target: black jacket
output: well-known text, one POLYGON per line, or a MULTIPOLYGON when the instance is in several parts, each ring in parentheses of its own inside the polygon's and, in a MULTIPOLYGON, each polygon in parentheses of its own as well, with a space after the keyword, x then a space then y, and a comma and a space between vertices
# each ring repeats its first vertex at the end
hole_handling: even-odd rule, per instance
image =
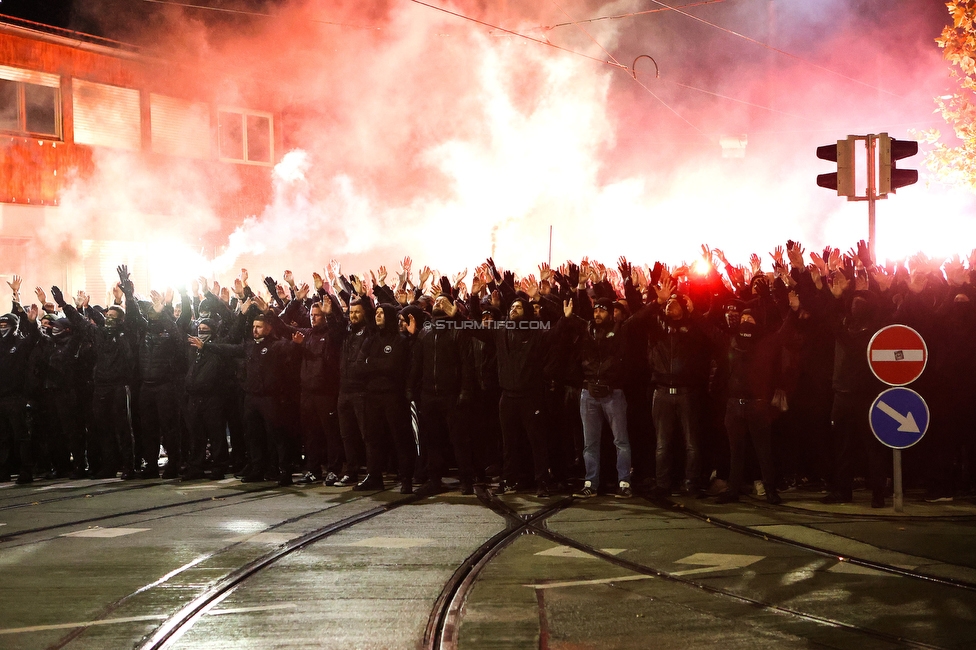
POLYGON ((138 354, 137 350, 139 325, 142 319, 137 305, 131 296, 126 296, 125 317, 121 325, 113 329, 94 325, 70 304, 64 306, 64 311, 76 333, 83 333, 91 339, 95 352, 95 363, 93 375, 95 385, 130 385, 135 377, 138 354))
POLYGON ((425 324, 423 329, 418 333, 413 348, 409 386, 410 395, 414 398, 418 396, 455 399, 461 396, 473 396, 476 383, 472 354, 471 339, 467 331, 454 327, 445 327, 437 322, 445 319, 436 319, 425 324))
POLYGON ((29 335, 22 334, 18 329, 0 338, 0 397, 25 394, 30 356, 37 342, 39 334, 32 330, 29 335))
POLYGON ((244 375, 243 388, 246 394, 257 396, 277 396, 286 393, 288 385, 288 364, 295 356, 295 346, 291 341, 280 339, 271 334, 260 342, 252 340, 239 344, 224 344, 207 342, 203 348, 204 352, 211 350, 227 357, 244 358, 244 375))
POLYGON ((139 350, 139 372, 141 381, 148 384, 156 384, 178 380, 186 371, 186 341, 175 322, 165 311, 156 318, 149 321, 140 339, 139 350))
POLYGON ((412 340, 406 336, 399 333, 395 312, 394 311, 391 319, 389 312, 383 329, 374 332, 368 343, 368 351, 366 363, 368 375, 367 390, 372 393, 395 393, 401 396, 405 395, 412 357, 412 340))

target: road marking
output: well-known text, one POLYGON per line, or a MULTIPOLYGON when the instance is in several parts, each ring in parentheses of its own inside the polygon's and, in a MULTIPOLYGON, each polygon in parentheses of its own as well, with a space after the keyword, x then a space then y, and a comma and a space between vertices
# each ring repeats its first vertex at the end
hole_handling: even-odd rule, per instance
POLYGON ((623 576, 619 577, 598 579, 545 583, 533 584, 525 584, 522 586, 538 589, 547 589, 567 587, 604 584, 629 581, 633 581, 650 579, 657 576, 643 575, 637 575, 623 576))
MULTIPOLYGON (((84 628, 98 626, 160 620, 166 620, 170 615, 145 615, 138 616, 80 622, 0 629, 0 635, 56 630, 84 628)), ((204 614, 210 616, 267 611, 297 608, 297 603, 286 603, 266 606, 247 607, 217 610, 212 610, 204 614)))
MULTIPOLYGON (((559 545, 546 550, 535 553, 538 556, 546 556, 568 558, 593 559, 598 559, 600 558, 584 551, 563 545, 559 545)), ((616 556, 628 549, 605 548, 599 550, 603 553, 616 556)))
POLYGON ((103 528, 95 527, 93 528, 59 535, 62 537, 96 538, 113 538, 143 532, 150 530, 149 528, 103 528))
POLYGON ((252 535, 248 535, 231 538, 226 541, 233 542, 277 544, 283 544, 295 538, 296 534, 267 532, 263 532, 252 535))
MULTIPOLYGON (((891 577, 903 577, 899 575, 889 572, 878 570, 844 561, 841 561, 826 570, 832 573, 859 575, 865 575, 891 577)), ((893 566, 910 571, 918 567, 914 565, 894 564, 893 566)))
POLYGON ((420 538, 373 537, 342 545, 372 548, 410 548, 422 546, 429 544, 435 540, 432 539, 420 538))
POLYGON ((677 564, 705 565, 698 569, 671 572, 671 575, 680 576, 744 568, 765 558, 762 556, 729 554, 697 553, 676 561, 677 564))
POLYGON ((295 609, 298 607, 297 603, 284 603, 280 604, 265 606, 259 606, 232 608, 227 609, 213 610, 207 612, 207 615, 213 616, 256 612, 289 609, 295 609))

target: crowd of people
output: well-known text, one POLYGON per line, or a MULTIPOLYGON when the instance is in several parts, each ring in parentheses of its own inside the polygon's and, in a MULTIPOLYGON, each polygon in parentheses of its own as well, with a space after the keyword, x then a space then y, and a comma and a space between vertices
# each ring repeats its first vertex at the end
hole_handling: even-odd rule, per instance
POLYGON ((755 254, 747 266, 732 266, 721 251, 702 246, 702 258, 690 266, 636 265, 621 257, 614 268, 586 258, 519 277, 488 259, 470 274, 442 275, 405 258, 393 276, 385 268, 347 277, 335 261, 305 284, 289 271, 251 287, 246 269, 225 288, 203 278, 180 290, 150 291, 140 297, 124 265, 107 307, 95 306, 84 290, 68 297, 57 287, 35 289, 36 301, 23 301, 19 276, 10 281, 13 308, 0 318, 0 481, 71 478, 219 480, 232 473, 245 482, 316 483, 365 491, 383 489, 390 477, 402 493, 441 491, 444 478, 456 471, 456 488, 469 495, 477 483, 496 482, 493 492, 631 497, 636 489, 654 496, 682 493, 731 503, 752 489, 776 505, 784 489, 820 490, 826 503, 852 502, 857 478, 867 481, 873 507, 884 507, 892 455, 869 431, 868 411, 884 386, 868 368, 867 343, 880 327, 897 321, 915 327, 929 344, 929 365, 914 386, 929 402, 932 423, 923 441, 905 455, 906 481, 933 502, 971 493, 974 484, 976 329, 974 290, 976 259, 932 260, 920 254, 902 263, 877 265, 862 242, 845 254, 837 248, 809 254, 792 240, 773 252, 771 269, 755 254))

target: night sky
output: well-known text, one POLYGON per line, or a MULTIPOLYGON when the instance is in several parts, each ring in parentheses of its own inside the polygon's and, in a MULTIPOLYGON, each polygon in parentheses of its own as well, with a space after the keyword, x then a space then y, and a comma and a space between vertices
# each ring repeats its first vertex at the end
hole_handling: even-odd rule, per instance
POLYGON ((59 27, 68 27, 71 20, 71 10, 72 0, 0 0, 0 14, 8 15, 59 27))

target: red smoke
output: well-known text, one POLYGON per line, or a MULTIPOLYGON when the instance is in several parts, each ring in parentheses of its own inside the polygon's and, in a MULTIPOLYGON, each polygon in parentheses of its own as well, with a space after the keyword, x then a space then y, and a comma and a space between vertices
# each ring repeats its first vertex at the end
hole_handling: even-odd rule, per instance
MULTIPOLYGON (((815 185, 815 175, 831 170, 814 156, 815 147, 852 134, 887 132, 903 139, 910 128, 940 127, 931 99, 948 87, 947 68, 934 41, 948 15, 932 2, 862 3, 845 0, 805 3, 728 0, 682 10, 793 55, 789 56, 671 11, 555 27, 560 23, 659 8, 658 2, 520 2, 431 0, 431 4, 474 19, 468 20, 413 2, 315 2, 310 0, 258 5, 271 19, 159 5, 145 25, 125 33, 176 63, 160 70, 189 92, 207 94, 220 105, 239 105, 280 112, 285 152, 297 150, 277 178, 275 199, 228 242, 216 271, 224 276, 243 263, 277 276, 285 266, 305 276, 335 256, 353 273, 406 255, 446 272, 472 266, 492 253, 501 265, 527 270, 547 257, 549 226, 554 226, 553 262, 587 255, 608 261, 623 253, 635 261, 692 259, 703 241, 724 249, 735 262, 793 237, 813 250, 827 243, 845 246, 866 235, 866 207, 848 203, 815 185), (745 136, 745 158, 722 158, 721 139, 745 136), (628 69, 639 55, 650 55, 662 71, 658 80, 648 59, 638 61, 636 81, 628 69), (503 29, 547 41, 581 56, 514 36, 503 29)), ((925 245, 935 254, 955 252, 958 241, 976 242, 971 199, 926 187, 924 181, 879 206, 880 255, 902 255, 925 245), (920 209, 946 220, 903 238, 920 209)), ((179 193, 194 232, 214 225, 207 191, 182 178, 179 193)), ((121 183, 108 161, 94 184, 121 183)), ((172 184, 160 177, 158 192, 173 192, 172 184)), ((99 196, 102 188, 85 186, 85 196, 99 196)))

